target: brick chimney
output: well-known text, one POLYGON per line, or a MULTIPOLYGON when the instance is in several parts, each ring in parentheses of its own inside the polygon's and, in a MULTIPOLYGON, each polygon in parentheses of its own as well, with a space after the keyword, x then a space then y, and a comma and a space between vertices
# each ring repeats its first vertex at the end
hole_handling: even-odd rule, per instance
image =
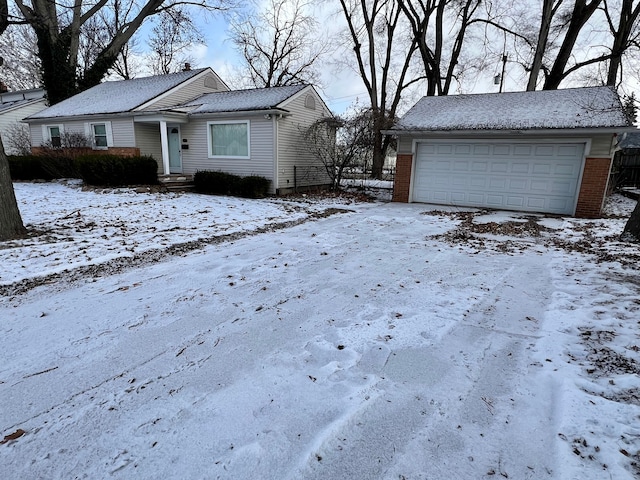
POLYGON ((9 91, 8 87, 7 86, 4 82, 0 81, 0 93, 5 93, 9 91))
POLYGON ((191 67, 190 63, 185 63, 184 66, 183 71, 191 71, 191 67))

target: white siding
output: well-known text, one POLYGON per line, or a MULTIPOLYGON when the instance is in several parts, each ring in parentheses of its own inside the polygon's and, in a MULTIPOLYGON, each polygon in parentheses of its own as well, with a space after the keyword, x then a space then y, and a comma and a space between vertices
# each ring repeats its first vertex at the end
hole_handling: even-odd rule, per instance
POLYGON ((242 176, 255 175, 264 176, 272 181, 271 193, 275 193, 274 178, 273 137, 272 120, 265 119, 263 115, 247 117, 250 121, 250 159, 242 159, 208 158, 207 120, 221 121, 228 120, 238 121, 239 117, 231 117, 191 118, 190 123, 181 126, 182 139, 188 140, 182 144, 190 147, 182 150, 182 158, 183 174, 193 174, 199 170, 222 171, 242 176))
MULTIPOLYGON (((134 126, 132 118, 127 118, 125 119, 118 119, 106 120, 111 122, 111 129, 113 137, 113 147, 136 147, 136 140, 134 134, 134 126)), ((96 123, 94 120, 92 123, 96 123)))
POLYGON ((612 134, 603 134, 599 135, 593 135, 592 140, 591 149, 588 155, 589 157, 602 158, 608 158, 612 157, 613 153, 612 146, 614 143, 614 139, 612 134))
POLYGON ((159 166, 159 172, 162 172, 162 156, 159 124, 134 123, 136 148, 137 146, 140 150, 141 155, 146 156, 151 156, 155 159, 159 166))
POLYGON ((5 112, 0 117, 0 134, 2 137, 6 153, 10 155, 17 153, 8 146, 7 138, 10 130, 13 125, 19 125, 25 128, 28 126, 18 123, 24 118, 40 111, 47 107, 44 99, 41 101, 5 112))
POLYGON ((300 187, 330 184, 330 180, 323 164, 306 148, 302 132, 317 120, 332 116, 326 108, 322 100, 313 89, 309 89, 288 102, 283 106, 293 114, 278 121, 278 189, 291 189, 295 186, 300 187), (309 93, 315 97, 315 109, 305 108, 305 102, 309 93))
POLYGON ((42 130, 41 124, 35 124, 31 123, 29 126, 31 142, 31 147, 39 146, 43 143, 43 139, 42 130))
POLYGON ((229 90, 214 74, 210 73, 208 75, 198 78, 187 84, 182 86, 175 92, 160 99, 145 109, 146 110, 152 109, 153 110, 165 107, 176 106, 194 99, 206 93, 210 93, 229 90), (216 85, 215 89, 207 85, 216 85))

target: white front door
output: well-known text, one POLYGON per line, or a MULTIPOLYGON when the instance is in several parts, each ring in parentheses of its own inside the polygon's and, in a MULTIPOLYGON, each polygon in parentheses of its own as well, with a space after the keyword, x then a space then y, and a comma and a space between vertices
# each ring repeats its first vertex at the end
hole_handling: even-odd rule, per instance
POLYGON ((167 127, 168 133, 169 161, 170 173, 182 173, 181 152, 181 143, 180 127, 168 125, 167 127))
POLYGON ((414 173, 412 200, 418 202, 524 211, 545 212, 560 214, 574 214, 584 151, 584 143, 558 143, 542 140, 538 142, 520 143, 505 141, 486 142, 462 141, 436 141, 418 143, 414 173))

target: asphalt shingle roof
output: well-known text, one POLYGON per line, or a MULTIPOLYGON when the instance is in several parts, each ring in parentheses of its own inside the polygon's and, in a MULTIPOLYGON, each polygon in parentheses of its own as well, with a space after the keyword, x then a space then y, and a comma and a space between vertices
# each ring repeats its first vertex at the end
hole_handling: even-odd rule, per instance
POLYGON ((226 91, 206 94, 183 105, 181 107, 195 106, 198 107, 190 111, 190 114, 207 113, 214 113, 244 111, 266 110, 274 108, 303 89, 308 85, 295 85, 293 86, 288 86, 254 89, 226 91))
POLYGON ((619 97, 613 89, 605 86, 529 92, 516 92, 489 94, 454 95, 435 97, 424 97, 398 121, 392 130, 417 131, 495 130, 566 129, 608 127, 629 127, 630 123, 624 113, 619 97))
POLYGON ((108 81, 91 88, 29 117, 31 119, 65 117, 69 116, 103 114, 126 112, 130 111, 168 91, 207 69, 203 68, 170 74, 118 81, 108 81))

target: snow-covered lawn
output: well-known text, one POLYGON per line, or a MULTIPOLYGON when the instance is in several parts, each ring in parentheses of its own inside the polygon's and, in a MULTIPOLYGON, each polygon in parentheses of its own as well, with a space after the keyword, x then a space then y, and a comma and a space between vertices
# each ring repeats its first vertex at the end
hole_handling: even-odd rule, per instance
POLYGON ((249 200, 188 194, 137 194, 130 191, 83 191, 77 184, 15 184, 24 222, 39 234, 22 241, 0 243, 0 478, 394 479, 632 479, 640 475, 640 248, 616 241, 635 202, 614 196, 606 220, 587 220, 456 209, 414 204, 360 203, 345 198, 314 198, 249 200))

